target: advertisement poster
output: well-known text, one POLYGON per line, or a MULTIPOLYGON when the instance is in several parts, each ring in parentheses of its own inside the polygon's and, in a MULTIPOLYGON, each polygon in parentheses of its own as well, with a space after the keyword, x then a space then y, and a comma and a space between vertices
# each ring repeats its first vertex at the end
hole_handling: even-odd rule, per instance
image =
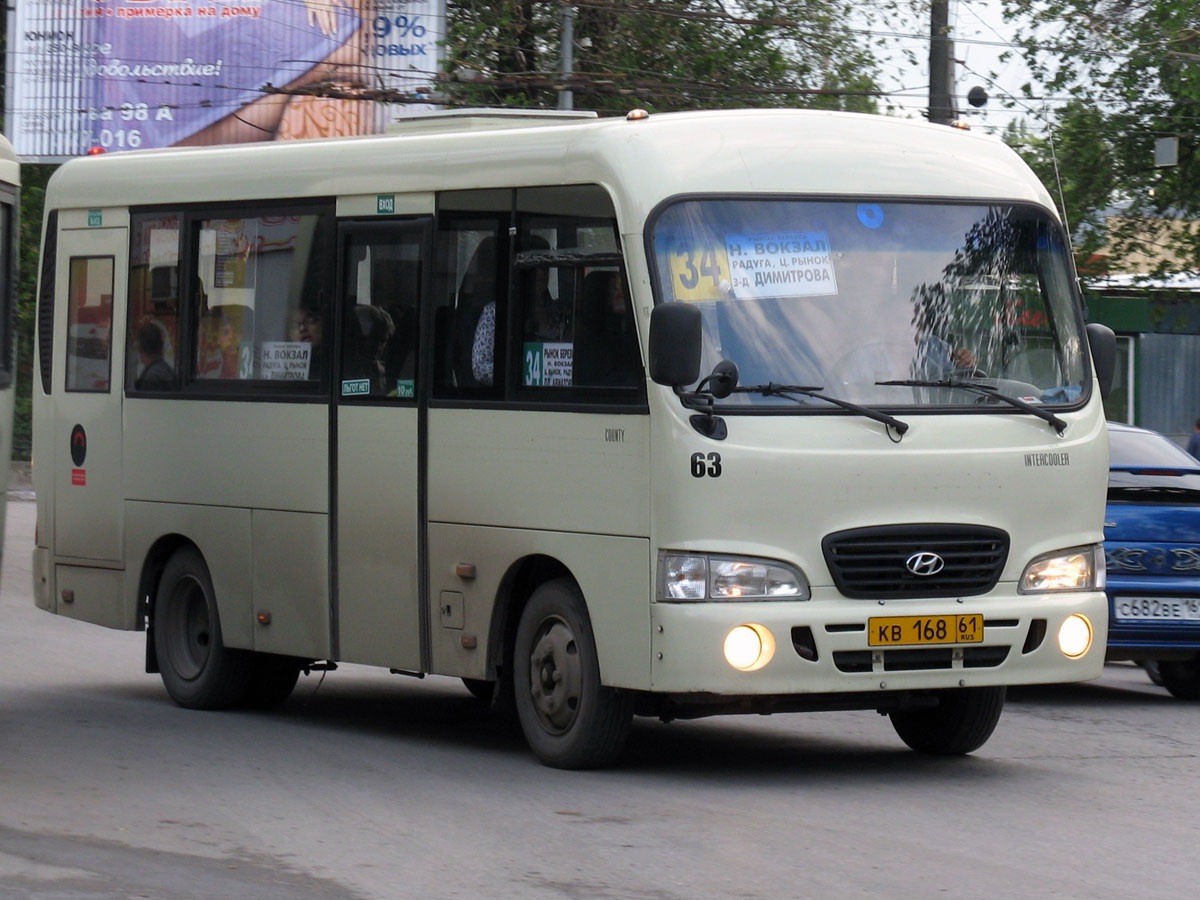
POLYGON ((10 15, 7 135, 26 162, 54 162, 101 148, 106 152, 185 145, 322 137, 382 132, 392 112, 429 106, 419 101, 429 92, 438 69, 444 32, 444 0, 49 0, 22 0, 10 15), (392 91, 405 103, 382 103, 321 94, 354 94, 362 89, 392 91))

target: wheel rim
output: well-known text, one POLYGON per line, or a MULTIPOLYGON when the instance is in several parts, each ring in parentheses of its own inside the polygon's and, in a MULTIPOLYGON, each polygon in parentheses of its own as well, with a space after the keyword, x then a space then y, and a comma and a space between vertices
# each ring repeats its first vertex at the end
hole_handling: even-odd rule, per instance
POLYGON ((582 665, 574 633, 567 623, 559 619, 548 619, 539 627, 530 658, 530 690, 534 709, 543 728, 552 734, 562 734, 569 730, 578 715, 583 677, 582 665))
POLYGON ((207 599, 204 589, 195 579, 190 577, 180 581, 172 593, 165 623, 169 661, 176 674, 186 680, 192 680, 200 675, 208 661, 212 641, 207 599))

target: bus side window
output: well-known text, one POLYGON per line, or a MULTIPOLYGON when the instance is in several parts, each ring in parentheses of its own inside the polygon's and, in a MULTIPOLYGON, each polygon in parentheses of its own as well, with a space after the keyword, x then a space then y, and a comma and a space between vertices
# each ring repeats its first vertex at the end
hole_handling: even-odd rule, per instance
POLYGON ((343 398, 384 397, 410 401, 416 397, 418 303, 422 278, 422 241, 420 232, 412 231, 405 234, 374 237, 370 234, 354 236, 347 246, 344 264, 345 280, 342 294, 344 302, 339 390, 343 398))
POLYGON ((497 353, 503 309, 502 299, 503 289, 498 251, 498 229, 485 231, 470 228, 441 231, 437 237, 448 260, 447 270, 443 275, 443 295, 435 312, 435 351, 438 360, 435 387, 444 392, 455 393, 460 390, 498 387, 503 372, 502 355, 497 353))
POLYGON ((421 265, 419 258, 412 260, 386 260, 372 275, 373 303, 391 319, 392 330, 390 337, 383 345, 378 354, 379 367, 383 374, 385 391, 389 396, 412 397, 415 388, 418 315, 418 301, 421 283, 421 265))
POLYGON ((162 391, 178 389, 179 294, 178 289, 179 267, 180 217, 178 213, 135 214, 131 219, 130 263, 128 282, 128 305, 126 371, 126 388, 137 391, 162 391))
POLYGON ((112 256, 100 257, 72 257, 69 261, 68 314, 68 336, 66 360, 66 387, 67 391, 106 392, 110 389, 111 341, 115 261, 112 256))
POLYGON ((637 385, 640 375, 640 357, 632 316, 622 273, 616 270, 590 271, 584 278, 581 294, 579 322, 575 332, 574 385, 582 387, 631 387, 637 385))
MULTIPOLYGON (((193 328, 193 376, 201 380, 309 382, 311 394, 328 376, 329 342, 334 336, 328 301, 332 295, 332 223, 319 207, 282 207, 269 214, 255 205, 256 215, 244 215, 231 208, 229 215, 190 219, 196 227, 191 237, 194 256, 189 262, 194 285, 184 302, 189 305, 188 322, 193 328)), ((263 385, 246 386, 250 391, 261 390, 263 385)))
POLYGON ((622 403, 640 399, 634 391, 644 384, 638 339, 622 265, 621 249, 611 200, 603 189, 593 184, 554 188, 530 188, 517 191, 518 240, 515 262, 519 275, 512 316, 524 325, 520 340, 521 366, 519 388, 522 400, 551 402, 622 403))

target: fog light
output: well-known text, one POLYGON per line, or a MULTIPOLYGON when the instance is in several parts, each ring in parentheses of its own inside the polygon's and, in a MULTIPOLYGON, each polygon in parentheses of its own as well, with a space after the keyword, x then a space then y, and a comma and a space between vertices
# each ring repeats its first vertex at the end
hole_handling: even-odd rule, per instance
POLYGON ((1093 637, 1093 630, 1090 621, 1084 616, 1080 614, 1071 614, 1062 624, 1058 633, 1058 641, 1060 649, 1066 656, 1073 659, 1078 658, 1087 653, 1091 646, 1093 637))
POLYGON ((736 669, 747 672, 759 670, 770 662, 775 652, 775 641, 771 632, 763 626, 756 624, 744 624, 731 629, 724 642, 724 652, 727 662, 736 669))

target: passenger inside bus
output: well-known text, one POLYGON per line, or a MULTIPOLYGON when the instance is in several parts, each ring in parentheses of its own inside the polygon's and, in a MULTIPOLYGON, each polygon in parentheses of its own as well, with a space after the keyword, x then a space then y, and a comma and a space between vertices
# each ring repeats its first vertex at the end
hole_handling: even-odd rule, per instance
POLYGON ((385 310, 379 307, 365 304, 353 307, 350 320, 347 324, 346 355, 342 378, 350 380, 366 380, 370 382, 370 394, 378 396, 388 394, 388 374, 385 370, 384 355, 387 346, 395 331, 393 320, 385 310))
POLYGON ((134 383, 135 389, 147 391, 170 390, 175 387, 175 369, 164 359, 164 340, 162 327, 153 321, 147 321, 139 328, 137 336, 139 361, 141 371, 134 383))
POLYGON ((308 380, 320 379, 323 371, 325 352, 323 340, 323 318, 321 310, 316 307, 301 307, 294 311, 291 334, 292 340, 311 344, 308 371, 308 380))
MULTIPOLYGON (((526 341, 559 342, 570 341, 572 336, 572 310, 569 303, 560 296, 556 297, 550 290, 550 268, 544 265, 521 272, 520 282, 522 306, 525 314, 524 336, 526 341)), ((530 235, 526 240, 524 250, 550 250, 549 242, 537 235, 530 235)))
POLYGON ((497 271, 496 240, 489 236, 482 240, 473 253, 460 286, 453 321, 453 373, 457 386, 492 385, 496 313, 497 271))
POLYGON ((383 360, 385 371, 390 379, 410 380, 414 378, 416 368, 417 330, 417 312, 413 306, 393 305, 386 309, 395 328, 393 336, 384 349, 383 360))
MULTIPOLYGON (((523 333, 526 340, 544 342, 571 342, 573 327, 571 306, 550 291, 550 268, 545 265, 523 270, 519 282, 519 301, 524 323, 523 333)), ((467 316, 467 321, 475 322, 470 344, 470 376, 477 385, 489 385, 493 384, 493 371, 496 336, 496 318, 495 279, 486 290, 492 296, 475 315, 470 303, 459 305, 467 316)), ((549 242, 539 235, 527 235, 521 247, 523 251, 551 250, 549 242)), ((475 287, 475 296, 483 295, 482 282, 475 287)), ((489 242, 485 241, 480 246, 477 256, 489 242)), ((476 262, 470 268, 483 272, 476 262)))
POLYGON ((622 276, 617 270, 589 271, 583 282, 579 326, 576 332, 574 359, 574 384, 585 386, 626 387, 636 385, 640 377, 641 363, 634 327, 628 307, 622 276))
POLYGON ((496 313, 496 305, 494 301, 487 304, 480 313, 475 325, 474 336, 471 345, 471 377, 477 385, 489 386, 493 384, 496 313))
POLYGON ((417 299, 420 294, 421 270, 419 261, 389 258, 375 260, 371 267, 370 302, 390 319, 393 330, 380 351, 379 359, 387 386, 385 393, 391 395, 398 381, 412 381, 415 375, 417 338, 417 299))

